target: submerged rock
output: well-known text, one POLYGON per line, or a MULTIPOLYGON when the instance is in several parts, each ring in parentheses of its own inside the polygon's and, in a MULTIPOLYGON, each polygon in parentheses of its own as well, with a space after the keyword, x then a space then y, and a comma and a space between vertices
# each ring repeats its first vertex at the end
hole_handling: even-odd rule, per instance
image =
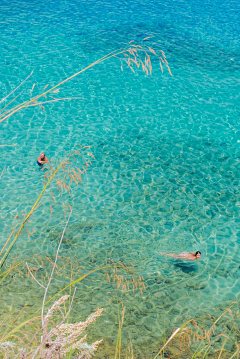
POLYGON ((157 298, 161 299, 165 299, 166 297, 166 293, 163 291, 159 291, 155 293, 154 292, 154 296, 157 298))

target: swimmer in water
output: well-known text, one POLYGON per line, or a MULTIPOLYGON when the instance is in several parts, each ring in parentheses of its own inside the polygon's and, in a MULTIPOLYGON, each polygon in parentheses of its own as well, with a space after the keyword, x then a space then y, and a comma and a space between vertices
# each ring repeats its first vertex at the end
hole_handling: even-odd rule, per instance
POLYGON ((45 153, 40 153, 42 154, 38 157, 37 162, 39 166, 41 166, 49 162, 48 158, 45 156, 45 153))
POLYGON ((201 253, 200 251, 196 251, 195 253, 186 252, 182 252, 178 255, 170 253, 160 253, 160 255, 165 255, 175 258, 180 259, 184 259, 193 260, 191 261, 198 259, 202 258, 201 257, 201 253))

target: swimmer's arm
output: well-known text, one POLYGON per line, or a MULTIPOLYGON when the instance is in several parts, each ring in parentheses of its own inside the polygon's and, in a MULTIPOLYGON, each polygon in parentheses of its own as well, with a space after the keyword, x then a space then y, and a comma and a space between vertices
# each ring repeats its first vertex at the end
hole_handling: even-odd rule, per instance
POLYGON ((38 157, 38 162, 41 164, 45 164, 49 162, 49 161, 47 157, 45 161, 44 161, 39 158, 38 157))
POLYGON ((44 161, 40 161, 44 164, 45 164, 49 162, 49 160, 46 156, 44 161))

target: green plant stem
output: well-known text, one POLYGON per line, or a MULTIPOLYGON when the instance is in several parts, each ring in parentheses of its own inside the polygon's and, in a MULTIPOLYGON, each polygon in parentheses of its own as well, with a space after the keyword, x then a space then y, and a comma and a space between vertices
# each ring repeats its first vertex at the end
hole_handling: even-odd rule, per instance
POLYGON ((0 267, 1 269, 12 248, 20 234, 26 223, 29 218, 33 213, 41 198, 45 192, 52 180, 60 169, 65 163, 65 161, 62 161, 57 168, 50 177, 33 206, 29 213, 24 220, 20 228, 16 234, 12 242, 3 256, 3 257, 0 262, 0 267))
POLYGON ((0 274, 0 278, 1 277, 3 276, 2 280, 0 282, 0 286, 4 280, 9 274, 10 272, 24 262, 25 262, 25 259, 19 262, 15 265, 11 267, 7 270, 0 274))

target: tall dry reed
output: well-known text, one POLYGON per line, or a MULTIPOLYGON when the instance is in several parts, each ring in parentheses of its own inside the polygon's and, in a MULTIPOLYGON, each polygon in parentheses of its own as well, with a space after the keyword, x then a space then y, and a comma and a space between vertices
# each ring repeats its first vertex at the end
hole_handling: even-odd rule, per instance
MULTIPOLYGON (((4 107, 0 111, 0 122, 4 121, 19 111, 31 107, 36 106, 40 107, 45 112, 45 105, 50 103, 67 100, 80 99, 79 97, 72 97, 54 98, 52 95, 56 95, 59 91, 60 86, 74 78, 82 73, 95 66, 114 57, 119 59, 121 62, 121 68, 123 71, 123 64, 127 64, 127 66, 131 71, 135 72, 134 68, 141 68, 143 72, 147 74, 147 75, 152 73, 152 69, 151 56, 157 57, 162 71, 163 73, 163 65, 167 67, 168 71, 171 76, 171 71, 166 58, 165 53, 161 50, 154 50, 143 42, 149 38, 144 38, 142 45, 135 45, 132 40, 127 47, 117 50, 116 50, 106 55, 64 80, 60 82, 56 85, 50 88, 46 85, 43 92, 13 107, 10 106, 23 92, 18 93, 10 102, 6 103, 4 107), (51 95, 51 99, 46 96, 51 95)), ((29 76, 0 101, 0 104, 5 103, 8 98, 16 91, 32 76, 33 71, 29 76)), ((35 88, 35 84, 33 84, 31 94, 35 88)))

